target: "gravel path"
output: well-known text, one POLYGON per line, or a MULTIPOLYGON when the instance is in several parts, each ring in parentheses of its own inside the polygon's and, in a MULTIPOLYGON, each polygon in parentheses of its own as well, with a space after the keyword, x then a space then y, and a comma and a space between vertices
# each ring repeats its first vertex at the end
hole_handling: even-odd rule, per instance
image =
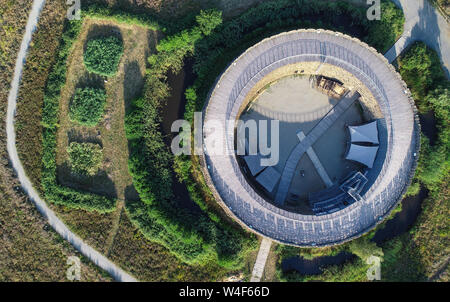
POLYGON ((15 115, 18 90, 28 48, 31 41, 32 35, 36 28, 40 14, 45 4, 45 0, 35 0, 26 26, 25 34, 23 38, 16 62, 14 74, 8 98, 7 118, 6 122, 7 140, 7 148, 13 167, 17 173, 20 182, 22 186, 43 216, 47 218, 48 222, 53 228, 57 232, 66 240, 70 242, 74 247, 87 257, 95 264, 112 275, 117 281, 137 281, 132 277, 121 269, 96 250, 88 245, 79 237, 70 231, 66 225, 62 222, 40 197, 32 185, 30 180, 26 175, 23 167, 19 159, 16 147, 16 138, 14 126, 14 119, 15 115))

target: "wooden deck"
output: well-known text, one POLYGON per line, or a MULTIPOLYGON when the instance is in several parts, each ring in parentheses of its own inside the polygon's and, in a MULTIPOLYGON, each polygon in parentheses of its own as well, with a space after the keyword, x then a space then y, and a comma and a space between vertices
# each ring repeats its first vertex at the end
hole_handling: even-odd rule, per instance
MULTIPOLYGON (((405 84, 395 70, 382 55, 357 39, 338 33, 322 30, 297 30, 270 37, 250 48, 230 65, 217 82, 204 109, 204 123, 213 120, 227 125, 229 120, 236 120, 247 95, 256 84, 271 73, 282 67, 297 65, 301 69, 302 64, 319 63, 321 75, 335 78, 345 84, 345 79, 339 78, 340 74, 350 73, 367 88, 376 100, 384 117, 382 126, 384 139, 380 144, 384 154, 376 159, 374 167, 369 172, 367 190, 361 194, 362 200, 334 213, 321 216, 306 215, 290 212, 263 199, 247 182, 241 171, 234 152, 234 129, 230 126, 221 138, 227 149, 225 155, 203 155, 202 159, 205 178, 215 197, 229 215, 233 216, 239 223, 256 233, 286 244, 309 247, 326 246, 344 242, 361 235, 373 228, 384 219, 397 204, 406 190, 412 178, 418 160, 420 126, 413 101, 405 84)), ((329 115, 314 132, 309 133, 303 145, 309 145, 321 135, 323 129, 332 125, 334 115, 329 115)), ((206 134, 205 141, 210 138, 206 134)))
POLYGON ((294 148, 288 158, 284 167, 275 200, 280 206, 284 205, 295 170, 299 161, 306 151, 321 137, 350 106, 357 100, 360 95, 356 91, 350 95, 344 97, 326 114, 300 143, 294 148))

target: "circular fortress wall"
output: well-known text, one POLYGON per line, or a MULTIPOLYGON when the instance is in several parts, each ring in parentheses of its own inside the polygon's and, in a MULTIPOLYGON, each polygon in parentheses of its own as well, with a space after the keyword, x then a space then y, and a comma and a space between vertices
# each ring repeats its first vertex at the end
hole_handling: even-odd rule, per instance
POLYGON ((212 140, 222 142, 229 152, 213 155, 208 148, 208 143, 204 145, 205 153, 202 157, 203 172, 209 186, 222 207, 242 225, 259 234, 282 243, 299 246, 326 246, 341 243, 359 236, 373 228, 386 217, 401 199, 412 178, 418 157, 420 128, 413 101, 408 90, 399 75, 383 56, 361 41, 343 34, 324 30, 298 30, 280 34, 266 39, 250 48, 232 63, 219 79, 204 109, 203 121, 205 126, 210 122, 222 124, 226 131, 221 135, 216 132, 209 133, 204 127, 204 141, 212 140), (368 171, 367 177, 369 181, 361 195, 361 199, 343 209, 333 213, 319 216, 294 213, 268 202, 255 191, 247 182, 238 164, 235 152, 235 126, 227 121, 236 121, 247 105, 264 86, 280 77, 293 73, 317 74, 337 79, 347 87, 359 93, 361 102, 368 110, 374 118, 380 118, 380 146, 373 168, 368 171))

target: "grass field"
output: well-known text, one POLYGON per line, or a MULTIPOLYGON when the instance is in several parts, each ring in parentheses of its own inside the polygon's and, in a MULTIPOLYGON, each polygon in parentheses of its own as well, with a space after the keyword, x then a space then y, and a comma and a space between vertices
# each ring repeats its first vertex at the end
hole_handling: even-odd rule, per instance
MULTIPOLYGON (((163 247, 145 238, 139 229, 131 223, 126 206, 127 202, 139 200, 133 187, 127 164, 129 152, 124 130, 124 117, 131 100, 140 95, 143 87, 148 55, 154 52, 156 42, 162 34, 138 25, 87 16, 67 62, 68 72, 60 103, 60 126, 58 130, 57 149, 58 179, 61 184, 107 196, 118 200, 116 211, 104 214, 67 208, 63 206, 50 205, 68 226, 90 244, 139 279, 149 281, 199 281, 226 280, 231 276, 243 276, 248 280, 256 257, 255 251, 245 257, 242 269, 233 271, 222 268, 214 260, 197 266, 184 264, 163 247), (83 51, 86 40, 98 33, 113 33, 123 37, 125 49, 116 75, 107 79, 89 74, 83 64, 83 51), (85 83, 105 87, 107 94, 107 103, 104 117, 96 127, 88 128, 76 125, 68 117, 68 106, 75 88, 85 83), (99 143, 103 148, 104 160, 100 174, 92 178, 76 178, 68 171, 66 146, 72 141, 87 141, 99 143)), ((0 213, 0 226, 6 225, 5 230, 0 230, 1 245, 0 268, 0 280, 64 280, 65 257, 75 252, 69 245, 52 232, 23 195, 13 189, 16 184, 4 158, 4 165, 0 165, 0 172, 3 176, 0 185, 0 194, 4 196, 0 213), (23 250, 27 251, 21 260, 23 250)), ((42 129, 41 124, 44 89, 62 33, 65 8, 62 1, 49 0, 40 19, 39 28, 34 34, 20 90, 17 118, 18 148, 22 162, 36 187, 40 190, 42 153, 42 129)), ((448 280, 448 244, 444 244, 448 233, 448 184, 444 183, 441 190, 436 191, 424 203, 424 210, 413 231, 383 246, 386 251, 387 259, 384 269, 391 280, 405 277, 411 269, 420 269, 420 275, 410 277, 448 280)), ((135 6, 135 1, 128 0, 122 1, 106 0, 110 6, 138 12, 161 18, 163 24, 176 16, 183 16, 200 8, 223 4, 224 1, 166 1, 144 0, 135 6)), ((25 22, 26 13, 21 21, 12 18, 16 11, 30 9, 24 1, 7 1, 4 7, 0 3, 0 66, 12 71, 14 52, 17 48, 25 22), (12 43, 5 43, 3 37, 12 43), (8 45, 16 45, 9 50, 8 45)), ((218 214, 221 219, 236 225, 219 207, 204 183, 195 156, 192 160, 192 179, 187 184, 207 206, 208 212, 218 214)), ((321 276, 305 279, 360 281, 365 280, 366 265, 358 259, 342 266, 330 267, 321 276)), ((284 250, 285 256, 298 253, 309 259, 325 255, 333 255, 348 247, 343 246, 329 249, 284 250)), ((280 260, 275 243, 270 253, 263 280, 279 280, 277 264, 280 260)), ((83 266, 83 275, 88 280, 110 280, 107 276, 86 262, 83 266)), ((228 8, 224 15, 229 16, 259 1, 243 1, 242 8, 228 8)), ((10 72, 0 73, 0 85, 8 87, 10 79, 10 72)), ((0 97, 6 100, 8 88, 0 89, 0 97)), ((187 24, 192 21, 192 17, 187 16, 187 24)), ((3 136, 1 150, 5 151, 3 136)), ((4 107, 1 113, 4 117, 4 107)))
MULTIPOLYGON (((66 281, 67 257, 74 255, 81 258, 81 281, 109 281, 112 279, 82 256, 70 245, 51 229, 31 202, 22 191, 9 164, 6 149, 5 117, 9 87, 13 74, 17 51, 21 42, 27 18, 32 2, 7 0, 0 3, 0 113, 1 120, 0 145, 1 158, 0 171, 0 281, 66 281)), ((48 11, 41 16, 43 20, 50 22, 56 17, 48 11)), ((41 68, 30 60, 37 72, 41 68)), ((51 5, 57 6, 57 1, 49 1, 51 5)), ((52 50, 51 39, 47 47, 52 50)), ((37 34, 43 35, 43 31, 38 31, 37 34)), ((39 76, 35 76, 38 80, 37 86, 40 81, 39 76)))
MULTIPOLYGON (((57 142, 58 179, 61 184, 118 199, 117 209, 111 213, 101 214, 84 210, 70 209, 63 206, 50 205, 68 226, 95 248, 109 256, 117 263, 140 279, 149 281, 166 280, 220 280, 236 273, 222 268, 214 262, 193 266, 183 264, 162 247, 144 238, 130 222, 124 207, 127 201, 136 200, 138 196, 133 188, 127 165, 128 157, 128 148, 124 130, 124 116, 129 101, 140 95, 145 74, 147 57, 154 48, 156 37, 155 31, 140 26, 86 17, 79 35, 67 60, 67 80, 61 94, 60 107, 60 118, 57 142), (124 52, 116 75, 106 80, 88 73, 82 62, 83 51, 86 41, 96 34, 112 32, 119 35, 124 39, 124 52), (75 88, 86 83, 104 87, 108 96, 104 118, 97 126, 90 128, 77 125, 68 119, 68 106, 75 88), (102 145, 104 158, 101 174, 106 175, 107 181, 75 178, 68 171, 66 148, 71 141, 84 142, 94 142, 102 145)), ((37 138, 32 145, 18 136, 22 161, 27 162, 26 169, 36 176, 32 180, 39 188, 40 178, 39 174, 40 168, 28 154, 33 152, 38 159, 41 155, 42 141, 40 122, 41 110, 35 110, 33 119, 28 109, 42 106, 45 80, 50 68, 50 64, 38 68, 42 82, 24 81, 21 90, 21 100, 18 120, 21 124, 20 131, 37 138)), ((33 41, 55 38, 55 46, 52 51, 56 51, 58 38, 62 31, 62 20, 56 19, 51 29, 45 24, 38 24, 47 31, 36 31, 33 41)), ((41 45, 34 42, 30 50, 31 62, 42 59, 47 53, 40 50, 41 45)), ((27 64, 24 73, 24 77, 30 79, 37 76, 36 68, 27 64)), ((63 14, 62 7, 51 7, 47 5, 43 13, 63 14)))

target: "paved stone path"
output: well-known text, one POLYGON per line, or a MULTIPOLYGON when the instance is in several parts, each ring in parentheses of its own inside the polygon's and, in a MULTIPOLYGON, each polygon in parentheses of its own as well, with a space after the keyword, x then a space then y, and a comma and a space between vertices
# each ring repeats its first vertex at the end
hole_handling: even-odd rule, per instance
POLYGON ((412 43, 416 41, 422 41, 435 50, 441 59, 443 65, 447 75, 449 75, 450 57, 450 26, 445 17, 441 15, 437 9, 430 4, 428 0, 392 0, 395 4, 403 10, 405 17, 404 32, 398 41, 386 52, 385 56, 389 62, 393 62, 397 56, 412 43))
MULTIPOLYGON (((320 176, 327 187, 332 187, 333 183, 325 169, 319 159, 311 145, 306 151, 307 154, 311 160, 319 175, 320 176)), ((303 132, 304 131, 300 131, 297 135, 300 141, 304 140, 306 137, 303 132)))
POLYGON ((250 282, 258 282, 261 280, 263 273, 266 261, 271 247, 272 241, 264 237, 261 243, 257 257, 256 261, 253 268, 252 275, 250 282))
POLYGON ((354 92, 352 95, 351 92, 338 102, 336 106, 325 115, 315 126, 309 133, 307 137, 300 142, 292 151, 288 158, 284 167, 275 200, 279 205, 283 205, 288 193, 289 188, 297 165, 299 161, 308 148, 312 146, 335 122, 346 110, 360 96, 358 92, 354 92))

